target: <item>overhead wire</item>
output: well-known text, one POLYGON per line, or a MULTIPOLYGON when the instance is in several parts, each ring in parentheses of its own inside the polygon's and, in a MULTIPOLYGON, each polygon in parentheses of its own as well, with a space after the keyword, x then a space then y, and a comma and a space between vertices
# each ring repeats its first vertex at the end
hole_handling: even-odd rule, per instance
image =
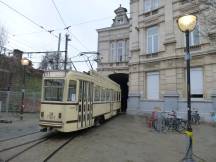
MULTIPOLYGON (((57 6, 54 0, 52 0, 52 2, 61 20, 63 25, 64 25, 66 31, 67 30, 81 45, 87 50, 89 49, 74 35, 76 34, 74 34, 68 29, 72 26, 67 26, 62 16, 60 11, 57 6)), ((80 54, 81 51, 79 49, 75 48, 80 54)), ((87 64, 88 67, 88 64, 86 60, 83 61, 87 64)), ((73 47, 73 45, 69 44, 69 46, 73 47)))
POLYGON ((52 2, 61 20, 65 27, 67 27, 65 22, 56 4, 54 0, 52 0, 52 2))
POLYGON ((67 30, 81 45, 87 50, 89 49, 81 42, 83 41, 80 41, 76 35, 72 33, 69 29, 71 26, 67 26, 60 11, 56 4, 54 0, 52 0, 52 2, 61 20, 65 28, 65 30, 67 30))
MULTIPOLYGON (((87 61, 79 60, 75 60, 77 61, 71 61, 74 63, 78 63, 85 62, 87 61)), ((42 63, 40 62, 36 62, 38 61, 34 62, 34 61, 31 63, 42 63)), ((70 61, 67 63, 72 63, 70 61)), ((63 63, 65 62, 61 62, 59 63, 63 63)), ((92 61, 94 60, 89 60, 92 61)))
POLYGON ((31 49, 31 50, 35 50, 32 46, 27 43, 26 41, 22 40, 18 39, 20 40, 17 40, 13 37, 11 33, 8 33, 9 39, 13 41, 15 41, 17 42, 15 43, 20 42, 21 45, 22 43, 22 47, 24 45, 25 46, 31 49))
MULTIPOLYGON (((39 24, 33 20, 22 13, 13 7, 6 3, 1 0, 0 0, 0 4, 1 3, 16 13, 32 23, 33 24, 35 25, 46 32, 47 32, 52 35, 56 38, 57 38, 59 37, 54 34, 53 35, 53 31, 56 31, 54 30, 49 30, 47 29, 43 26, 39 24)), ((70 46, 73 48, 79 51, 81 51, 79 49, 73 46, 70 46)))
POLYGON ((0 0, 0 4, 1 3, 10 9, 15 12, 19 15, 23 17, 30 22, 41 29, 42 29, 47 32, 58 38, 55 34, 52 33, 52 30, 49 30, 47 29, 43 26, 39 24, 33 20, 22 13, 8 4, 4 2, 1 0, 0 0))
POLYGON ((12 39, 11 39, 8 41, 10 45, 11 43, 15 48, 13 49, 18 49, 18 48, 22 51, 24 51, 26 49, 32 49, 26 45, 24 45, 24 44, 19 42, 12 39))
MULTIPOLYGON (((85 21, 70 25, 71 27, 76 26, 77 26, 93 22, 97 22, 102 21, 106 19, 111 18, 111 15, 110 17, 106 17, 102 18, 89 20, 85 21)), ((34 34, 38 34, 43 33, 48 31, 31 31, 33 32, 25 33, 16 33, 12 34, 13 37, 20 36, 30 35, 34 34)), ((65 30, 65 26, 64 28, 61 28, 53 29, 53 33, 55 31, 61 31, 65 30)))

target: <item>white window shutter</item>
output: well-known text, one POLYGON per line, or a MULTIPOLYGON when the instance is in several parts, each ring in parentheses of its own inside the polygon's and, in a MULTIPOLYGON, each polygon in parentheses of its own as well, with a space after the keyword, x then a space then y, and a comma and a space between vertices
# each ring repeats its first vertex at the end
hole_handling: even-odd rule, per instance
POLYGON ((147 98, 150 99, 159 99, 159 72, 150 72, 152 73, 147 73, 147 98))
POLYGON ((202 68, 191 68, 191 92, 192 96, 194 94, 203 94, 203 73, 202 68))

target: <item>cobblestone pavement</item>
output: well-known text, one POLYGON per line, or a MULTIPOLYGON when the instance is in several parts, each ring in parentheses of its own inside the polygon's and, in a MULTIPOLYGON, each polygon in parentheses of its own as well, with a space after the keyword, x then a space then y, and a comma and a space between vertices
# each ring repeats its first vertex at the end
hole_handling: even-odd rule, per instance
MULTIPOLYGON (((100 127, 89 129, 74 139, 51 158, 50 162, 179 162, 184 156, 186 145, 186 139, 184 135, 174 132, 158 133, 151 129, 147 128, 144 117, 125 115, 121 115, 108 121, 100 127)), ((194 146, 193 150, 196 155, 205 160, 205 162, 216 162, 216 128, 206 124, 203 124, 198 126, 193 126, 194 130, 194 146)), ((17 157, 14 161, 20 162, 21 161, 33 161, 38 162, 42 161, 43 157, 58 146, 64 140, 64 135, 46 142, 17 157)), ((8 125, 8 131, 5 133, 5 126, 0 125, 0 138, 5 137, 2 133, 10 136, 21 129, 23 130, 27 129, 28 131, 38 129, 36 116, 29 117, 31 118, 26 117, 26 121, 29 120, 32 122, 27 122, 23 121, 24 125, 18 122, 16 124, 8 125), (10 130, 14 128, 14 131, 10 130)), ((7 156, 0 153, 0 158, 7 156)), ((196 157, 197 162, 202 161, 197 158, 196 157)))
POLYGON ((23 116, 23 120, 21 121, 19 117, 21 116, 19 114, 9 113, 9 115, 8 115, 5 113, 0 113, 0 120, 2 120, 11 122, 13 123, 0 123, 0 139, 2 139, 17 136, 25 134, 31 132, 39 130, 40 128, 38 125, 39 115, 38 113, 34 113, 24 114, 23 116))

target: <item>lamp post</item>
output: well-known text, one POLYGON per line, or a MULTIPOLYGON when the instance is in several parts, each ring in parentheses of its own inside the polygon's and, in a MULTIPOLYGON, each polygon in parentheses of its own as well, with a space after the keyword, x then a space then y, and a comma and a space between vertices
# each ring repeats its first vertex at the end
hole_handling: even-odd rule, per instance
POLYGON ((188 138, 188 144, 185 157, 184 156, 183 162, 195 162, 195 161, 192 157, 193 154, 192 149, 192 136, 193 136, 191 124, 191 92, 190 73, 190 58, 191 60, 190 51, 190 44, 189 33, 195 29, 197 20, 196 16, 192 15, 186 15, 177 19, 177 23, 180 30, 185 33, 186 37, 186 52, 185 57, 186 61, 187 77, 187 100, 188 116, 187 127, 187 131, 185 132, 188 138))
POLYGON ((29 60, 27 58, 23 58, 22 60, 21 58, 21 65, 23 65, 23 80, 22 95, 21 101, 20 116, 20 120, 23 120, 23 116, 24 104, 25 90, 25 70, 26 66, 30 65, 29 64, 29 60))

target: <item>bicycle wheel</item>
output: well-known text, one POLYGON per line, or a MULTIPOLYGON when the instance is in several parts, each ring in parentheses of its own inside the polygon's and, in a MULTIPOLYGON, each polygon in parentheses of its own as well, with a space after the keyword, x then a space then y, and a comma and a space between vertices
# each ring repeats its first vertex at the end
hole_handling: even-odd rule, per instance
POLYGON ((180 120, 179 119, 177 127, 177 131, 181 133, 185 130, 186 130, 186 124, 187 126, 186 121, 180 120))
POLYGON ((163 119, 157 120, 159 119, 155 119, 153 122, 153 127, 156 131, 161 132, 167 131, 166 130, 167 127, 166 126, 166 121, 163 119))
POLYGON ((167 130, 172 130, 173 128, 173 119, 171 118, 167 118, 166 120, 166 124, 167 130))

